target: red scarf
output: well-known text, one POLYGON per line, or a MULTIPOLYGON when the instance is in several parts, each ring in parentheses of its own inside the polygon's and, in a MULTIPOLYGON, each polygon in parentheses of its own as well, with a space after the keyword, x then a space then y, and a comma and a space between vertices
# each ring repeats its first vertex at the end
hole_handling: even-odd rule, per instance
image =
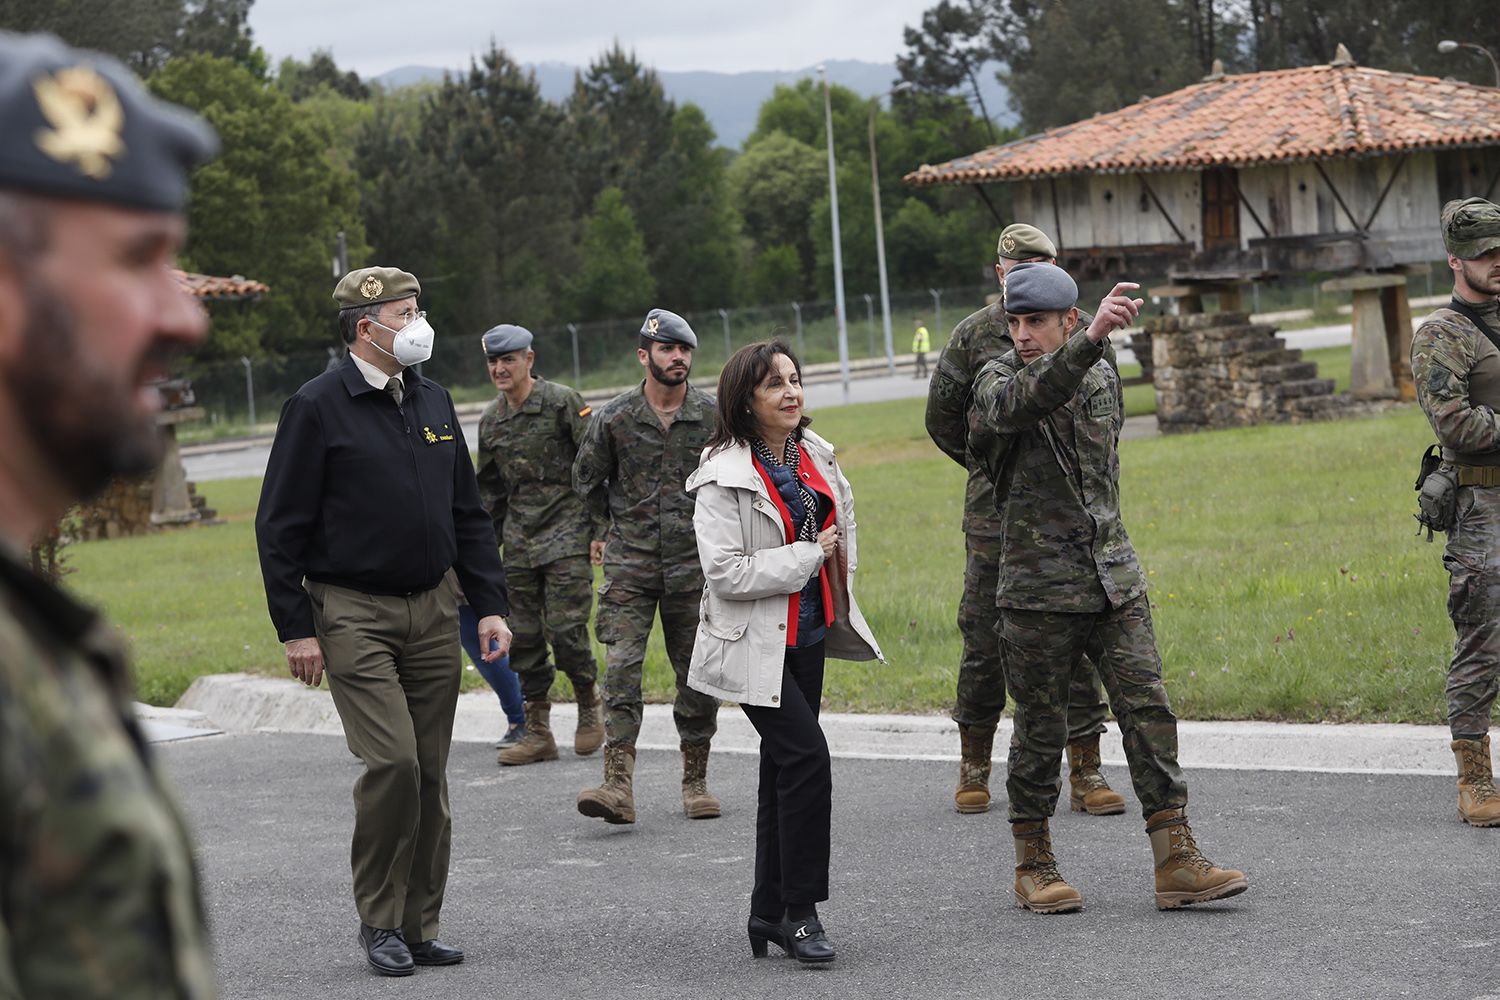
MULTIPOLYGON (((829 486, 814 462, 799 442, 800 459, 798 472, 801 483, 829 500, 829 512, 819 530, 825 529, 834 523, 836 516, 836 502, 829 486)), ((778 491, 771 486, 774 481, 752 450, 752 460, 782 521, 786 543, 790 544, 796 540, 796 528, 785 502, 778 491)), ((801 588, 788 598, 787 646, 796 646, 800 611, 801 588)), ((833 604, 828 572, 828 559, 819 568, 825 626, 833 624, 833 604)))

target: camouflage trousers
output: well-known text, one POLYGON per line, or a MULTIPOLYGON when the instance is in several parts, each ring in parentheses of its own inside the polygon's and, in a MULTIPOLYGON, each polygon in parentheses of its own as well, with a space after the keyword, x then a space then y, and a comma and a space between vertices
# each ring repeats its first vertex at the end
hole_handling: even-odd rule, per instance
POLYGON ((1445 697, 1452 736, 1480 738, 1490 729, 1493 707, 1500 684, 1500 487, 1461 487, 1458 491, 1456 524, 1449 533, 1443 560, 1450 576, 1448 609, 1456 630, 1454 654, 1448 672, 1445 697))
POLYGON ((1097 613, 1060 613, 1001 608, 1001 636, 1007 668, 1007 680, 1016 705, 1015 726, 1017 737, 1010 750, 1007 786, 1011 822, 1041 820, 1052 816, 1061 790, 1060 761, 1068 737, 1065 716, 1074 671, 1085 654, 1096 663, 1120 729, 1134 788, 1145 815, 1186 805, 1187 791, 1177 760, 1177 724, 1161 679, 1161 664, 1146 596, 1142 596, 1120 607, 1097 613))
MULTIPOLYGON (((957 695, 952 717, 960 726, 974 726, 993 732, 1006 703, 1005 669, 998 629, 999 610, 995 603, 997 589, 1001 539, 966 533, 966 563, 963 595, 959 605, 957 623, 962 639, 962 654, 958 670, 957 695)), ((1067 735, 1070 743, 1104 732, 1107 709, 1100 692, 1097 674, 1092 662, 1085 656, 1070 685, 1067 712, 1067 735)))
POLYGON ((588 557, 582 554, 559 559, 540 567, 506 567, 506 580, 511 611, 508 623, 513 633, 510 666, 520 678, 523 696, 526 702, 546 702, 558 667, 572 683, 575 690, 591 687, 597 680, 597 667, 588 633, 588 618, 592 603, 593 573, 588 557), (556 666, 546 657, 549 642, 555 655, 556 666))
POLYGON ((595 625, 596 638, 607 647, 605 681, 603 686, 607 745, 634 744, 640 731, 643 710, 642 675, 649 634, 659 610, 667 654, 676 676, 674 720, 683 743, 708 743, 716 731, 718 700, 688 687, 687 678, 699 621, 700 591, 670 593, 641 584, 633 577, 628 585, 622 580, 606 580, 600 590, 595 625))

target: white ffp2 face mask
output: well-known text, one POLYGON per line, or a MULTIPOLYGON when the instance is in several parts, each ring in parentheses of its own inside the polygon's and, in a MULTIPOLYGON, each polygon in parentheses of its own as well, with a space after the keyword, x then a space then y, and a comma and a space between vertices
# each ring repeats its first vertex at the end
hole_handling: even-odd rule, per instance
POLYGON ((435 333, 424 315, 418 317, 399 330, 394 330, 371 318, 370 322, 394 334, 393 347, 392 351, 386 351, 371 339, 371 343, 379 350, 391 357, 404 367, 422 363, 431 358, 435 333))

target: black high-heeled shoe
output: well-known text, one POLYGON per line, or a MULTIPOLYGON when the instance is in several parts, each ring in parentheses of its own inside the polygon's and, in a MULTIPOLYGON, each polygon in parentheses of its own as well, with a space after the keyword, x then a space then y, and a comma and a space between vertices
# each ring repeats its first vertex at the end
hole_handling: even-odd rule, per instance
POLYGON ((774 943, 784 951, 788 950, 783 937, 780 921, 769 920, 752 913, 748 921, 748 933, 752 954, 756 958, 767 957, 767 943, 774 943))
POLYGON ((780 929, 784 949, 800 962, 808 964, 828 963, 836 958, 835 949, 817 918, 798 919, 783 918, 780 929))

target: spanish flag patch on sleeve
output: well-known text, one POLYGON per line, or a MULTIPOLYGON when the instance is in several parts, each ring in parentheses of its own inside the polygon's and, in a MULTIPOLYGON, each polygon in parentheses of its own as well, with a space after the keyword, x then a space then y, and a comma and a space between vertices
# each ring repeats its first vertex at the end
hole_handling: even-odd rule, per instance
POLYGON ((586 417, 590 415, 592 411, 592 406, 586 406, 577 413, 581 417, 586 417))

